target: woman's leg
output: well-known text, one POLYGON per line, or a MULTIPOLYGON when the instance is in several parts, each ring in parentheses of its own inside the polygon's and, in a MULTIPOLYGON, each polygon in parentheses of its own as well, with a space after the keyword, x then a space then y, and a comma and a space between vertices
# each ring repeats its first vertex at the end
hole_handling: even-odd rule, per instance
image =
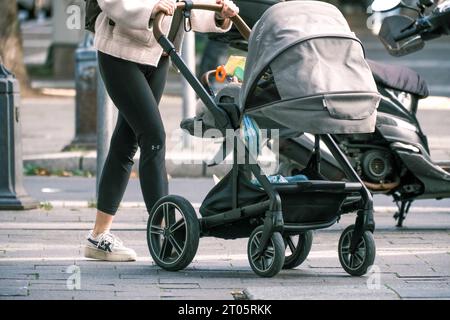
POLYGON ((85 256, 89 258, 114 261, 136 261, 136 254, 133 249, 126 248, 118 238, 109 232, 115 214, 119 206, 128 183, 135 153, 139 144, 141 148, 141 180, 144 196, 149 211, 159 197, 167 193, 167 177, 164 164, 165 134, 158 108, 158 103, 161 96, 163 86, 161 78, 145 77, 152 74, 155 68, 147 68, 131 62, 116 58, 99 52, 98 56, 100 72, 109 95, 119 110, 119 115, 116 127, 112 138, 109 152, 100 178, 98 202, 98 210, 94 229, 87 238, 88 242, 85 248, 85 256), (158 94, 154 97, 151 87, 155 88, 158 94), (151 79, 155 79, 156 82, 152 84, 151 79))
MULTIPOLYGON (((141 151, 139 165, 139 176, 141 188, 148 212, 152 209, 153 205, 162 197, 168 194, 168 188, 167 173, 165 163, 165 151, 166 153, 165 134, 162 121, 154 127, 160 128, 159 138, 156 138, 157 143, 153 143, 156 140, 150 139, 147 142, 144 136, 140 144, 141 151)), ((154 97, 154 110, 158 115, 158 119, 161 119, 158 107, 164 90, 169 64, 169 57, 162 57, 157 69, 146 67, 147 71, 145 75, 154 97)))
POLYGON ((88 238, 88 243, 85 248, 85 256, 89 258, 114 261, 136 261, 136 253, 131 249, 127 248, 113 235, 109 231, 115 214, 123 197, 133 164, 133 158, 138 146, 141 148, 140 167, 140 182, 148 211, 160 197, 167 194, 167 176, 165 168, 165 132, 159 112, 158 105, 164 87, 167 70, 167 61, 163 60, 159 69, 143 66, 107 55, 99 52, 98 56, 100 71, 108 93, 119 111, 118 121, 112 138, 109 152, 100 178, 98 202, 98 209, 95 226, 88 238))
POLYGON ((111 227, 114 217, 114 215, 111 215, 98 210, 96 216, 94 227, 91 233, 91 236, 96 237, 101 234, 110 231, 111 227))
POLYGON ((123 197, 132 169, 134 163, 133 158, 138 148, 135 134, 122 115, 119 113, 115 129, 111 139, 109 151, 102 172, 99 183, 98 201, 97 206, 98 210, 95 224, 93 232, 94 236, 110 230, 114 215, 118 208, 123 197))
MULTIPOLYGON (((104 54, 99 51, 99 66, 107 90, 112 100, 131 129, 141 150, 139 172, 141 185, 147 209, 150 210, 159 198, 167 194, 167 176, 165 166, 165 135, 164 128, 158 108, 158 102, 161 97, 167 71, 167 60, 163 60, 159 69, 143 66, 104 54)), ((119 196, 122 197, 125 185, 128 178, 117 179, 124 183, 117 184, 117 190, 108 195, 104 194, 105 199, 102 203, 111 202, 111 208, 98 207, 101 211, 105 210, 109 214, 114 214, 120 201, 119 196)), ((116 173, 105 168, 102 175, 115 175, 116 173)), ((102 197, 99 193, 99 204, 102 197)), ((121 166, 124 163, 122 158, 121 166)))
POLYGON ((121 201, 129 179, 133 164, 133 158, 137 150, 137 143, 135 134, 122 115, 119 113, 116 126, 112 136, 109 151, 100 177, 98 202, 97 207, 98 209, 94 228, 89 235, 87 244, 85 247, 85 257, 99 260, 118 261, 136 261, 136 255, 135 251, 124 246, 110 231, 114 216, 121 201))
POLYGON ((128 124, 120 111, 119 113, 115 129, 112 136, 108 154, 101 175, 99 183, 98 201, 97 206, 98 210, 109 215, 114 215, 118 208, 122 199, 131 173, 132 167, 134 163, 133 159, 138 147, 136 137, 132 129, 128 124))

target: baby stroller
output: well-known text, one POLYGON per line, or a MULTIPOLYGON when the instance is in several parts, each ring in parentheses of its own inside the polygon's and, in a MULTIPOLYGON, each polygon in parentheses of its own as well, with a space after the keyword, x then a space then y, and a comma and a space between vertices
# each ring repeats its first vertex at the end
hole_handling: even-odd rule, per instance
MULTIPOLYGON (((190 264, 196 254, 200 237, 211 236, 225 239, 248 238, 247 255, 251 267, 258 276, 273 277, 283 268, 294 268, 305 260, 311 248, 312 230, 330 227, 337 222, 342 214, 357 212, 355 224, 344 229, 338 244, 339 259, 344 270, 351 275, 359 276, 365 274, 375 259, 373 205, 371 195, 335 142, 329 134, 370 132, 374 130, 376 110, 380 99, 371 72, 365 61, 361 44, 350 30, 343 16, 334 6, 316 1, 293 1, 274 5, 265 12, 251 32, 240 16, 231 19, 244 39, 248 39, 248 54, 242 87, 235 84, 226 87, 215 96, 208 92, 189 70, 161 30, 162 14, 157 16, 154 23, 155 37, 203 102, 206 111, 194 119, 184 121, 182 127, 187 128, 197 120, 205 120, 201 130, 213 128, 225 134, 239 129, 244 121, 250 121, 260 129, 278 129, 281 136, 290 137, 306 132, 316 135, 315 150, 310 160, 308 178, 279 183, 271 181, 261 170, 245 138, 236 134, 231 134, 233 163, 231 171, 207 194, 200 208, 200 220, 190 202, 181 197, 171 195, 161 198, 151 210, 148 221, 147 238, 150 253, 156 264, 167 270, 181 270, 190 264), (326 181, 320 173, 320 140, 324 143, 339 163, 348 178, 342 181, 326 181), (286 257, 286 248, 290 248, 291 254, 286 257), (292 236, 298 236, 298 241, 292 241, 292 236)), ((221 6, 184 2, 178 4, 178 10, 201 9, 219 11, 221 6)))

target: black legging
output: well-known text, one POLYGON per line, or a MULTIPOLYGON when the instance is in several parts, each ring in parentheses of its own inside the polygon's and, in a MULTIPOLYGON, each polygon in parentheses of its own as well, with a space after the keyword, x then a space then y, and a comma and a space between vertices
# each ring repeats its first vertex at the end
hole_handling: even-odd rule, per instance
POLYGON ((98 192, 97 209, 113 216, 117 211, 128 183, 133 164, 133 158, 139 145, 140 148, 139 177, 142 191, 147 210, 150 211, 157 200, 168 193, 168 185, 165 164, 165 132, 158 106, 164 89, 170 58, 162 57, 158 67, 143 65, 114 57, 98 51, 99 69, 107 91, 113 102, 119 111, 117 123, 111 141, 109 152, 101 175, 98 192))

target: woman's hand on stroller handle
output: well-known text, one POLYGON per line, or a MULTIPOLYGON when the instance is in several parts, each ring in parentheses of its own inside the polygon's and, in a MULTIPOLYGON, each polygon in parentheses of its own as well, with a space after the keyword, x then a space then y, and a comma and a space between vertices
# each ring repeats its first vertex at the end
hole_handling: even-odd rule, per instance
MULTIPOLYGON (((224 16, 229 16, 230 19, 241 34, 244 39, 248 40, 251 30, 244 21, 238 14, 238 10, 234 10, 234 4, 230 7, 231 2, 227 1, 227 8, 224 16)), ((161 11, 155 13, 155 19, 153 23, 153 34, 158 41, 164 34, 162 31, 162 22, 165 15, 169 15, 165 11, 161 10, 161 11)), ((221 14, 225 7, 225 6, 221 4, 217 4, 197 3, 196 4, 194 0, 192 9, 205 10, 214 11, 221 14)), ((174 3, 176 10, 181 10, 185 8, 186 4, 182 1, 180 2, 174 3)), ((225 1, 220 0, 222 4, 225 1)))
POLYGON ((220 17, 221 19, 225 19, 230 18, 236 16, 239 12, 239 8, 230 0, 216 0, 216 4, 221 5, 222 5, 222 9, 220 12, 216 12, 216 16, 220 17))
POLYGON ((222 9, 220 12, 216 12, 215 15, 216 25, 226 30, 230 25, 230 18, 235 16, 238 14, 239 10, 237 6, 230 0, 216 0, 216 4, 221 5, 222 5, 222 9))
POLYGON ((156 3, 156 4, 153 9, 151 16, 154 19, 156 15, 161 12, 165 14, 166 15, 172 16, 177 8, 176 4, 174 0, 161 0, 156 3))

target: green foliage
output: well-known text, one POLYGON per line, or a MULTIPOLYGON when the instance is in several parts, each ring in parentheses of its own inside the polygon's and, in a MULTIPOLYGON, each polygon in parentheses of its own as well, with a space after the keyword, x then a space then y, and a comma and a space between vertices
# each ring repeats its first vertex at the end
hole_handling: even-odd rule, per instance
POLYGON ((97 208, 97 202, 94 200, 90 200, 88 203, 88 208, 95 208, 93 209, 97 208))
POLYGON ((85 177, 90 178, 94 176, 90 171, 86 170, 78 170, 80 169, 72 170, 64 170, 60 169, 52 170, 40 167, 35 165, 28 164, 24 166, 24 175, 29 176, 50 176, 67 177, 71 177, 75 176, 80 177, 85 177))
POLYGON ((44 210, 49 211, 53 209, 53 205, 49 202, 44 202, 40 203, 40 208, 44 210))
POLYGON ((37 79, 41 79, 52 78, 53 76, 53 69, 51 65, 43 64, 45 65, 28 65, 27 68, 28 74, 30 78, 37 79))

